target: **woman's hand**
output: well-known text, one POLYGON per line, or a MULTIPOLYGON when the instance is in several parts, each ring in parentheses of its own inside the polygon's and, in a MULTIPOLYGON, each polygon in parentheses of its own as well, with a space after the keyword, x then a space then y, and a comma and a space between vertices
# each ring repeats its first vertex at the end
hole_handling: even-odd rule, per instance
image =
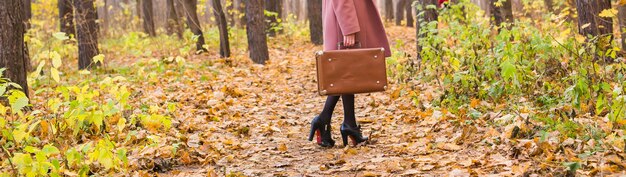
POLYGON ((355 34, 349 34, 351 35, 344 36, 344 40, 343 42, 345 47, 353 47, 355 45, 356 39, 355 40, 356 36, 355 34))

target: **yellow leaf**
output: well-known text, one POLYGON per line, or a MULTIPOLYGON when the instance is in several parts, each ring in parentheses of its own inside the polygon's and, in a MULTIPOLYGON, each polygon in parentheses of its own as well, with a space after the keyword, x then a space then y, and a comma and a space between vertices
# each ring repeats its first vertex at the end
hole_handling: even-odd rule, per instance
POLYGON ((53 67, 58 68, 60 67, 62 63, 61 58, 61 56, 55 51, 54 51, 50 53, 50 57, 52 60, 53 67))
POLYGON ((5 116, 8 109, 8 108, 1 104, 0 105, 0 115, 5 116))
POLYGON ((120 131, 120 133, 124 130, 125 126, 126 120, 125 118, 121 118, 118 120, 117 127, 119 133, 120 131))
POLYGON ((577 34, 576 33, 575 38, 578 43, 584 43, 586 39, 585 37, 579 34, 577 34))
POLYGON ((96 63, 103 63, 104 59, 105 56, 103 54, 99 54, 99 55, 93 57, 93 62, 96 63))
POLYGON ((78 73, 81 75, 89 75, 90 73, 90 71, 86 70, 80 70, 78 73))
POLYGON ((626 5, 626 0, 620 0, 618 4, 620 6, 626 5))
POLYGON ((25 139, 28 135, 27 128, 28 128, 28 124, 23 124, 14 129, 13 134, 12 132, 14 139, 17 141, 15 142, 20 142, 25 139))
POLYGON ((54 80, 57 82, 60 82, 59 71, 55 68, 51 68, 51 76, 53 79, 54 80))
POLYGON ((588 23, 583 25, 582 24, 581 29, 584 29, 590 26, 592 24, 588 23))
POLYGON ((288 147, 283 143, 284 144, 280 144, 278 148, 278 150, 282 152, 286 152, 288 149, 288 147))
POLYGON ((610 9, 606 9, 602 11, 599 15, 601 17, 611 18, 615 16, 618 12, 618 11, 612 8, 610 9))

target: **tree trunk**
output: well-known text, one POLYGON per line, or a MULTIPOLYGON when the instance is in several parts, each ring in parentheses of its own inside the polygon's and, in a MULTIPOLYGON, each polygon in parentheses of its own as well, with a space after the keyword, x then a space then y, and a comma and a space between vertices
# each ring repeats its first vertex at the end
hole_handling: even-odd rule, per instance
POLYGON ((187 20, 187 24, 191 30, 193 34, 197 36, 196 46, 198 51, 202 52, 206 52, 208 50, 204 48, 205 42, 205 41, 197 13, 197 0, 181 0, 185 2, 182 3, 185 10, 187 20))
POLYGON ((322 45, 323 43, 323 32, 322 23, 323 25, 322 18, 322 0, 309 0, 308 3, 309 3, 308 8, 309 14, 308 12, 309 24, 311 41, 315 44, 318 45, 322 45))
POLYGON ((215 16, 219 29, 220 37, 220 53, 221 57, 230 57, 230 47, 228 35, 228 23, 227 23, 225 14, 224 14, 220 0, 212 0, 213 6, 213 12, 215 16))
POLYGON ((227 4, 228 6, 225 7, 226 9, 227 20, 229 24, 230 27, 235 27, 236 23, 236 16, 234 10, 235 10, 235 6, 237 2, 234 0, 229 0, 233 3, 229 4, 229 6, 227 2, 227 4))
POLYGON ((13 82, 18 84, 22 87, 22 91, 29 97, 27 79, 26 75, 27 73, 25 60, 26 62, 26 57, 24 51, 24 42, 25 24, 24 26, 25 15, 23 12, 24 5, 22 1, 17 1, 11 0, 0 3, 0 68, 5 68, 6 70, 2 73, 2 77, 10 79, 13 82))
POLYGON ((178 37, 182 39, 182 29, 179 22, 179 16, 174 5, 174 0, 167 0, 166 3, 166 12, 167 16, 166 29, 168 33, 168 35, 172 35, 176 33, 178 37))
POLYGON ((246 23, 247 21, 245 17, 245 0, 234 0, 238 3, 237 4, 236 8, 239 15, 237 18, 237 25, 241 27, 246 26, 246 23))
POLYGON ((406 13, 407 25, 408 27, 412 27, 414 26, 413 9, 413 0, 408 0, 406 7, 406 13))
POLYGON ((137 16, 140 20, 142 17, 142 0, 136 0, 136 9, 135 7, 137 16))
POLYGON ((599 34, 605 36, 607 36, 609 40, 609 44, 612 40, 613 28, 613 19, 609 17, 602 17, 598 16, 603 10, 612 9, 611 0, 597 0, 598 5, 598 9, 595 14, 596 20, 598 25, 599 34))
POLYGON ((499 0, 491 0, 490 3, 491 11, 493 19, 494 17, 495 26, 500 27, 502 23, 506 22, 508 23, 512 23, 513 21, 512 6, 511 1, 513 0, 507 0, 503 2, 502 1, 502 6, 498 7, 496 4, 499 0))
POLYGON ((30 21, 32 17, 31 6, 31 0, 22 0, 24 7, 23 5, 24 17, 24 22, 26 25, 26 29, 29 29, 30 27, 30 21))
POLYGON ((385 0, 385 6, 384 4, 385 10, 385 19, 390 22, 393 21, 394 17, 394 12, 393 1, 391 0, 385 0))
POLYGON ((553 0, 545 0, 543 1, 545 6, 546 6, 546 10, 548 10, 548 12, 554 13, 554 11, 553 0))
MULTIPOLYGON (((30 29, 31 25, 30 21, 32 17, 32 11, 31 4, 31 0, 22 0, 24 6, 23 7, 24 16, 23 17, 23 22, 25 26, 25 32, 29 30, 27 29, 30 29)), ((30 61, 30 60, 28 44, 25 40, 24 45, 24 50, 25 60, 27 71, 31 71, 32 69, 32 65, 30 61)))
POLYGON ((260 64, 265 64, 269 57, 267 43, 267 38, 265 34, 266 24, 264 20, 264 0, 246 0, 246 8, 247 30, 247 34, 250 57, 255 63, 260 64))
POLYGON ((422 34, 422 30, 425 26, 427 24, 434 21, 438 21, 438 13, 437 9, 427 9, 425 8, 429 5, 433 5, 437 6, 439 1, 435 0, 421 0, 419 4, 419 6, 416 10, 417 18, 415 28, 416 28, 417 44, 417 56, 418 60, 422 60, 421 55, 422 47, 420 43, 420 39, 425 37, 426 34, 422 34))
POLYGON ((600 13, 596 13, 595 9, 597 9, 597 5, 594 0, 576 0, 578 19, 579 33, 585 36, 591 35, 592 36, 597 36, 599 33, 598 28, 598 24, 597 24, 594 16, 600 13))
POLYGON ((74 14, 72 2, 71 0, 59 0, 58 3, 59 14, 60 24, 60 31, 66 33, 67 35, 74 36, 76 35, 74 23, 74 14))
POLYGON ((626 25, 626 5, 621 5, 623 6, 618 7, 618 13, 617 17, 619 20, 619 26, 618 24, 621 34, 622 32, 622 42, 621 40, 622 46, 622 51, 626 51, 626 29, 625 31, 626 25))
POLYGON ((98 24, 96 23, 97 17, 97 12, 94 4, 94 0, 74 0, 74 5, 76 12, 75 19, 79 53, 79 69, 87 69, 95 67, 101 63, 93 63, 93 57, 99 54, 98 43, 98 24))
POLYGON ((596 44, 599 48, 600 51, 606 51, 610 46, 612 42, 613 38, 613 27, 612 18, 605 18, 598 16, 603 10, 611 8, 610 0, 576 0, 577 9, 578 15, 578 19, 579 31, 582 35, 586 36, 590 36, 594 38, 598 37, 599 38, 596 44))
POLYGON ((396 10, 396 21, 395 21, 397 26, 403 25, 402 24, 402 20, 404 20, 404 14, 408 0, 399 0, 397 1, 396 10))
POLYGON ((269 35, 272 36, 276 36, 276 34, 281 32, 282 30, 276 28, 280 26, 279 18, 282 16, 282 0, 265 0, 265 10, 269 12, 276 13, 271 15, 266 15, 267 19, 267 30, 269 35))
POLYGON ((152 0, 141 0, 142 2, 142 12, 143 22, 144 32, 151 36, 156 36, 156 32, 154 22, 153 4, 152 0))
POLYGON ((102 22, 100 22, 102 30, 100 30, 104 32, 104 34, 108 34, 106 32, 109 28, 110 21, 109 16, 109 1, 111 0, 102 0, 104 1, 103 14, 102 13, 103 18, 102 22))

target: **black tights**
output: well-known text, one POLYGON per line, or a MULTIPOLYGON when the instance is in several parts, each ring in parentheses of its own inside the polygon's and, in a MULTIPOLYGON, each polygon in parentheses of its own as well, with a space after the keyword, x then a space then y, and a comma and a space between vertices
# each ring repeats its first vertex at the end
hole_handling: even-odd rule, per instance
POLYGON ((355 106, 355 95, 353 94, 343 94, 345 95, 337 96, 328 96, 322 112, 320 115, 320 119, 324 122, 330 122, 335 107, 341 96, 343 102, 344 112, 344 122, 342 122, 350 127, 357 127, 356 119, 355 114, 354 108, 355 106))

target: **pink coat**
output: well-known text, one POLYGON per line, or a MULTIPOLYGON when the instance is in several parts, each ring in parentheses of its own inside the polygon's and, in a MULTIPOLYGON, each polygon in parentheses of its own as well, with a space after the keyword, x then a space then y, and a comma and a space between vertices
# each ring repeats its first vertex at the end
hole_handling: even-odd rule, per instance
POLYGON ((323 15, 324 46, 324 50, 337 50, 337 43, 343 41, 343 36, 356 33, 356 40, 361 43, 361 48, 376 48, 385 47, 385 54, 388 58, 391 54, 389 44, 383 24, 377 8, 372 0, 323 0, 322 17, 323 15))

